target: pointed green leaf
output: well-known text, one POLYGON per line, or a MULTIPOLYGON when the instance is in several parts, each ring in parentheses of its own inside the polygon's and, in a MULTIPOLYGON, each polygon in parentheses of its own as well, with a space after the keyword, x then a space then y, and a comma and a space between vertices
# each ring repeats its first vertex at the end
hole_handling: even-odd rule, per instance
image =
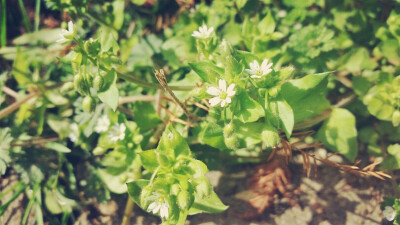
POLYGON ((44 145, 48 148, 55 151, 62 153, 68 153, 72 151, 69 148, 62 144, 55 142, 48 142, 44 145))
POLYGON ((225 205, 224 205, 215 192, 213 190, 210 197, 204 199, 200 199, 196 196, 195 200, 192 206, 189 210, 188 215, 192 215, 204 212, 213 213, 219 213, 224 211, 229 207, 225 205))
POLYGON ((106 104, 114 111, 115 111, 118 105, 119 94, 116 86, 116 82, 114 81, 113 83, 107 91, 99 93, 98 94, 99 99, 106 104))
POLYGON ((259 118, 263 117, 265 112, 264 111, 263 107, 257 102, 250 97, 245 91, 241 91, 238 96, 234 97, 237 98, 237 104, 235 105, 233 114, 237 116, 241 121, 245 123, 250 122, 254 122, 258 120, 259 118))
POLYGON ((182 154, 184 155, 188 155, 190 154, 190 150, 188 145, 183 137, 174 129, 172 125, 169 125, 164 132, 157 148, 157 151, 163 152, 170 156, 171 157, 175 158, 182 154))
POLYGON ((224 71, 222 68, 218 67, 212 63, 210 62, 197 62, 193 63, 190 63, 189 65, 199 76, 204 82, 212 83, 216 83, 221 77, 223 75, 224 71))
POLYGON ((149 184, 149 180, 145 180, 141 179, 141 180, 134 181, 126 184, 127 186, 128 191, 129 195, 139 207, 143 208, 141 205, 140 196, 143 188, 149 184))
POLYGON ((294 114, 294 122, 296 123, 315 116, 330 108, 330 102, 326 99, 327 85, 327 78, 329 73, 322 73, 318 74, 314 74, 308 75, 302 78, 292 80, 283 84, 281 90, 282 97, 285 99, 292 109, 294 114))
POLYGON ((259 29, 261 35, 271 34, 275 30, 275 26, 276 26, 275 22, 271 14, 271 11, 269 11, 269 13, 262 19, 258 25, 258 29, 259 29))
POLYGON ((140 158, 144 168, 150 172, 154 172, 157 167, 159 166, 156 159, 157 159, 157 155, 155 151, 156 150, 146 150, 148 151, 144 151, 140 153, 139 152, 140 158))
MULTIPOLYGON (((270 118, 275 118, 278 122, 278 128, 282 128, 284 131, 287 137, 290 137, 294 126, 294 116, 293 111, 289 104, 286 101, 281 95, 278 95, 270 100, 269 101, 267 96, 265 106, 267 114, 267 119, 269 120, 274 124, 274 123, 275 122, 270 120, 270 118), (272 116, 268 116, 269 113, 272 116)), ((268 94, 267 92, 266 95, 268 94)))
POLYGON ((339 153, 345 156, 348 160, 353 161, 357 155, 358 148, 357 145, 357 136, 356 121, 354 115, 349 111, 345 109, 341 108, 334 108, 329 118, 324 123, 320 130, 318 132, 318 138, 323 141, 326 146, 330 149, 339 153))

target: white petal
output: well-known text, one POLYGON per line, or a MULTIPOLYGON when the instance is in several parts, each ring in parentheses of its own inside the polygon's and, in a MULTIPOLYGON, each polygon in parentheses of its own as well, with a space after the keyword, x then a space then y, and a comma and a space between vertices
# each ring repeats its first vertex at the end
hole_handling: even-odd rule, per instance
POLYGON ((168 217, 168 206, 167 206, 164 204, 161 208, 160 212, 160 216, 163 218, 167 219, 168 217))
POLYGON ((221 100, 219 96, 218 97, 214 97, 209 100, 210 105, 213 106, 214 106, 220 103, 221 101, 221 100))
POLYGON ((250 74, 255 74, 255 71, 254 71, 250 69, 245 69, 246 72, 250 74))
POLYGON ((201 35, 198 31, 194 31, 192 35, 192 36, 197 37, 201 37, 201 35))
POLYGON ((210 36, 214 29, 213 27, 210 27, 207 32, 207 36, 210 36))
POLYGON ((217 88, 215 87, 211 87, 207 89, 207 93, 211 95, 218 96, 220 96, 218 95, 222 92, 217 88))
POLYGON ((251 78, 261 78, 263 76, 252 75, 251 78))
POLYGON ((225 101, 227 104, 231 103, 231 99, 232 98, 228 97, 225 99, 225 101))
POLYGON ((154 208, 152 212, 154 213, 152 214, 154 214, 158 213, 162 205, 158 202, 155 204, 157 204, 155 208, 154 208))
POLYGON ((222 89, 220 90, 226 92, 226 81, 221 79, 219 81, 219 89, 222 89))
POLYGON ((153 202, 148 206, 147 211, 151 211, 156 208, 157 204, 156 202, 153 202))
POLYGON ((123 124, 120 125, 120 130, 121 132, 125 132, 126 128, 127 127, 123 124))
POLYGON ((250 63, 250 68, 254 71, 260 70, 259 69, 260 67, 258 62, 255 60, 254 61, 250 63))
POLYGON ((233 84, 229 85, 229 86, 227 90, 227 94, 229 97, 235 95, 236 92, 234 91, 235 85, 236 84, 233 84))
POLYGON ((68 24, 68 31, 71 33, 73 33, 74 29, 74 25, 72 21, 69 21, 68 24))
POLYGON ((269 61, 268 59, 264 59, 261 65, 261 69, 265 69, 266 68, 269 61))
POLYGON ((226 104, 226 99, 221 102, 221 107, 224 107, 226 104))

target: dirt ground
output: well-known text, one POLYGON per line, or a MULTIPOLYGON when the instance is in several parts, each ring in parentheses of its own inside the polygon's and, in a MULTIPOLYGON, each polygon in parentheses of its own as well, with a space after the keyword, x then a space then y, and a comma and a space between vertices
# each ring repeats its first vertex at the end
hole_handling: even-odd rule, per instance
MULTIPOLYGON (((390 180, 382 181, 375 178, 362 177, 358 175, 340 172, 336 169, 325 165, 319 165, 317 176, 307 178, 302 169, 301 160, 295 157, 289 168, 292 175, 291 181, 296 192, 291 198, 297 202, 298 206, 293 206, 287 199, 277 195, 272 205, 259 217, 250 221, 239 219, 236 212, 248 211, 249 207, 244 201, 238 198, 241 192, 245 191, 248 178, 254 171, 254 166, 247 165, 236 167, 233 172, 231 168, 227 168, 222 171, 210 171, 208 175, 217 193, 225 204, 231 206, 228 210, 220 214, 200 214, 188 217, 186 225, 284 225, 289 224, 304 225, 309 224, 330 225, 367 225, 392 224, 384 220, 379 206, 383 196, 393 195, 393 187, 390 180)), ((125 196, 120 196, 106 205, 91 207, 91 210, 81 210, 76 219, 75 225, 96 224, 120 224, 125 204, 125 196)), ((20 224, 26 203, 26 199, 21 195, 7 210, 0 220, 0 224, 20 224)), ((147 225, 159 224, 160 220, 156 217, 148 214, 136 206, 130 224, 147 225)), ((10 179, 2 179, 1 186, 7 186, 11 183, 10 179)), ((28 224, 35 224, 34 215, 31 215, 28 224)), ((395 180, 399 179, 400 175, 395 175, 395 180)))

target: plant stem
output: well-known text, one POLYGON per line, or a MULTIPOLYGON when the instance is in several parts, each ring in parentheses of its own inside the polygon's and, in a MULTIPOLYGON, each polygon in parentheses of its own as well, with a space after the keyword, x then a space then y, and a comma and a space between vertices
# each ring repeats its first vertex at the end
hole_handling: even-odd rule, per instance
POLYGON ((23 22, 24 25, 27 32, 31 32, 31 30, 29 22, 29 17, 24 6, 23 0, 18 0, 19 6, 21 11, 23 22))
POLYGON ((22 99, 10 105, 4 109, 0 111, 0 119, 1 119, 8 115, 20 107, 21 105, 29 100, 34 97, 38 96, 41 93, 37 92, 31 92, 31 93, 22 99))
POLYGON ((125 208, 124 213, 123 219, 121 225, 129 225, 130 219, 132 217, 132 213, 134 205, 134 203, 131 197, 128 196, 125 208))
POLYGON ((34 26, 34 30, 37 31, 39 30, 40 16, 40 12, 41 0, 36 0, 35 16, 35 18, 34 22, 35 22, 34 26))
POLYGON ((7 41, 6 36, 7 36, 6 33, 6 0, 2 0, 1 5, 0 3, 1 9, 1 19, 0 38, 1 47, 5 47, 7 43, 5 42, 7 41))

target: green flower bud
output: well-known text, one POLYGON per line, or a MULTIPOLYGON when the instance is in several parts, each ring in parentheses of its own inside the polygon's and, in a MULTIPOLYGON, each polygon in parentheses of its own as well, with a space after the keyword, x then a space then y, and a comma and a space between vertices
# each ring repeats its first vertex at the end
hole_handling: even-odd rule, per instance
POLYGON ((399 110, 395 110, 392 116, 392 122, 393 126, 397 127, 398 126, 400 125, 400 112, 399 110))
POLYGON ((94 111, 96 107, 96 103, 94 99, 92 98, 94 97, 89 96, 85 96, 85 97, 82 103, 82 107, 84 111, 88 112, 92 112, 94 111))
POLYGON ((104 78, 100 75, 96 75, 93 80, 93 87, 99 92, 105 91, 103 90, 104 82, 104 78))
POLYGON ((195 188, 196 191, 200 198, 209 197, 211 195, 212 191, 212 187, 207 177, 201 177, 196 180, 197 184, 195 188))
POLYGON ((266 125, 263 130, 261 134, 262 141, 265 146, 266 144, 266 147, 274 147, 280 143, 280 139, 279 134, 276 128, 270 125, 266 125))
POLYGON ((223 131, 224 137, 229 137, 234 133, 235 127, 232 121, 231 122, 225 125, 223 131))
POLYGON ((66 93, 74 89, 74 83, 72 82, 67 82, 63 84, 60 90, 61 93, 66 93))
POLYGON ((235 150, 239 148, 240 148, 240 141, 236 134, 232 134, 231 136, 227 137, 224 138, 225 144, 229 149, 235 150))
POLYGON ((179 207, 181 210, 185 210, 189 209, 193 202, 193 198, 188 191, 183 190, 179 192, 177 196, 177 203, 179 207))
POLYGON ((93 150, 92 154, 93 152, 93 155, 102 155, 108 150, 106 149, 105 149, 99 146, 98 146, 93 150))
POLYGON ((279 94, 280 88, 281 87, 273 87, 269 89, 268 92, 269 96, 273 97, 273 98, 277 96, 279 94))
POLYGON ((85 79, 79 74, 78 74, 74 76, 74 86, 77 91, 82 95, 86 95, 89 94, 89 89, 86 84, 85 79))
POLYGON ((171 195, 175 195, 175 196, 179 194, 177 193, 179 193, 181 189, 179 184, 172 184, 170 190, 171 195))

